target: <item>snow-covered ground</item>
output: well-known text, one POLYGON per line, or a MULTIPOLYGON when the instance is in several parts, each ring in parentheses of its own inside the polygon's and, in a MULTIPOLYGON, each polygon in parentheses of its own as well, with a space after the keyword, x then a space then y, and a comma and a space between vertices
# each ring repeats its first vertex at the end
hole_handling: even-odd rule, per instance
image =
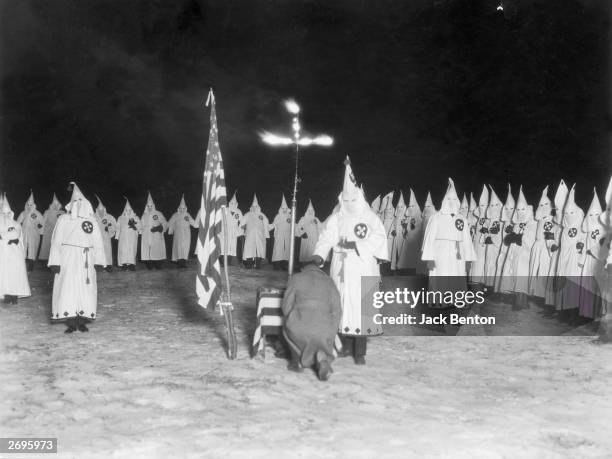
MULTIPOLYGON (((297 374, 286 371, 286 362, 268 353, 267 359, 250 359, 249 346, 255 323, 255 293, 258 286, 283 287, 286 274, 265 269, 258 271, 231 268, 239 348, 238 360, 228 361, 224 349, 225 332, 222 318, 195 305, 193 265, 187 271, 170 268, 160 271, 115 272, 99 274, 99 318, 86 333, 63 334, 64 325, 50 325, 50 275, 38 269, 30 276, 34 295, 17 306, 3 305, 0 309, 0 437, 58 437, 58 457, 106 457, 319 458, 427 457, 446 458, 551 458, 612 457, 612 346, 599 345, 589 336, 534 337, 438 336, 381 337, 370 339, 366 366, 355 366, 350 358, 335 360, 333 377, 326 384, 317 380, 312 370, 297 374)), ((0 455, 0 457, 39 457, 34 455, 0 455)))

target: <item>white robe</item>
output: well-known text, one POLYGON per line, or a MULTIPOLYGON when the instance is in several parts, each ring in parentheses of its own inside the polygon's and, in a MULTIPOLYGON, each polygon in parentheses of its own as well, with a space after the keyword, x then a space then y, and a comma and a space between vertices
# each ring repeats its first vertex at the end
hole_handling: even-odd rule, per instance
POLYGON ((495 279, 497 271, 498 259, 501 251, 505 222, 498 220, 491 220, 489 224, 489 232, 485 238, 485 241, 491 243, 486 244, 485 262, 484 269, 484 275, 485 285, 491 287, 495 286, 495 279))
POLYGON ((313 214, 305 214, 297 224, 296 232, 296 236, 301 237, 300 243, 300 249, 299 262, 306 262, 310 260, 314 254, 315 247, 318 241, 322 225, 318 218, 313 214), (304 235, 308 236, 305 238, 302 237, 304 235))
POLYGON ((52 208, 51 207, 45 211, 43 218, 44 219, 43 232, 42 240, 40 248, 39 257, 37 257, 41 260, 48 260, 50 250, 52 234, 55 227, 56 222, 59 216, 65 213, 62 209, 52 208))
POLYGON ((421 218, 417 217, 405 216, 405 224, 402 225, 403 235, 403 243, 399 255, 397 263, 397 269, 415 269, 419 268, 420 262, 420 251, 422 240, 423 228, 421 218))
POLYGON ((173 235, 172 254, 171 261, 183 260, 188 260, 191 244, 191 227, 196 225, 194 220, 185 209, 173 214, 168 224, 168 234, 173 235))
POLYGON ((107 265, 113 266, 112 243, 112 239, 115 235, 117 230, 117 222, 115 218, 111 215, 106 212, 102 215, 96 212, 96 219, 102 235, 104 245, 104 249, 107 263, 107 265))
POLYGON ((243 228, 245 235, 244 247, 242 256, 243 260, 254 258, 266 258, 266 241, 269 237, 270 224, 266 216, 259 211, 248 211, 243 217, 240 223, 240 227, 243 228))
POLYGON ((586 234, 581 231, 580 224, 570 224, 570 226, 563 228, 557 268, 558 285, 556 286, 555 297, 555 305, 557 310, 564 310, 578 308, 580 299, 580 281, 585 254, 585 250, 586 234))
POLYGON ((4 295, 11 295, 21 297, 26 297, 31 295, 27 274, 25 259, 25 252, 22 240, 23 236, 20 224, 13 220, 12 212, 9 214, 0 214, 0 298, 4 295), (18 244, 8 243, 13 240, 18 240, 18 244))
POLYGON ((400 208, 401 215, 395 217, 391 227, 391 231, 392 241, 390 253, 390 268, 394 270, 401 269, 398 265, 400 257, 402 253, 405 240, 404 236, 405 232, 406 220, 403 212, 400 208))
POLYGON ((134 214, 122 214, 117 221, 117 229, 115 237, 118 241, 118 254, 117 259, 119 267, 120 266, 127 264, 135 265, 138 245, 138 236, 141 231, 141 226, 140 219, 134 214), (136 228, 135 230, 129 227, 129 221, 133 218, 136 228))
POLYGON ((592 225, 585 233, 585 254, 582 271, 581 284, 580 315, 590 318, 594 318, 597 312, 598 302, 598 297, 603 297, 606 287, 605 282, 607 278, 604 266, 605 262, 604 256, 606 252, 606 233, 603 225, 592 225))
POLYGON ((272 262, 283 261, 289 260, 290 256, 291 232, 291 211, 279 212, 276 216, 271 227, 274 229, 274 242, 272 254, 272 262))
MULTIPOLYGON (((555 305, 557 297, 556 277, 557 275, 559 255, 560 253, 560 247, 554 252, 551 251, 550 262, 548 273, 546 278, 545 293, 544 297, 546 305, 555 305)), ((555 236, 554 243, 558 248, 560 245, 560 241, 563 231, 563 227, 553 221, 553 233, 555 236)))
MULTIPOLYGON (((241 211, 237 208, 227 207, 226 219, 228 229, 227 234, 227 256, 237 256, 237 241, 239 237, 243 235, 243 231, 240 226, 240 222, 243 216, 241 211)), ((225 255, 224 236, 223 227, 219 235, 221 247, 221 255, 225 255)))
POLYGON ((106 260, 101 232, 94 215, 86 218, 80 217, 73 218, 69 213, 59 217, 53 234, 48 266, 60 266, 60 271, 54 278, 52 301, 52 319, 57 320, 80 316, 95 320, 97 312, 97 285, 95 265, 106 266, 106 260))
POLYGON ((156 210, 144 213, 141 219, 142 228, 141 235, 141 261, 152 261, 165 260, 167 256, 164 233, 167 230, 168 224, 162 213, 156 210), (163 226, 161 232, 152 232, 151 229, 159 225, 163 226))
POLYGON ((551 261, 551 253, 550 249, 553 244, 558 244, 555 232, 555 224, 553 221, 553 217, 549 215, 542 218, 541 220, 537 221, 535 241, 532 247, 530 259, 529 276, 529 295, 541 298, 544 298, 546 294, 546 287, 551 261), (546 233, 550 233, 552 238, 547 239, 546 233))
MULTIPOLYGON (((507 245, 503 244, 508 248, 503 252, 503 260, 498 265, 500 268, 500 273, 496 278, 496 291, 504 293, 519 293, 528 294, 529 290, 529 269, 531 252, 536 236, 537 223, 533 220, 525 223, 508 223, 507 228, 512 228, 512 233, 522 237, 520 246, 514 242, 507 245)), ((503 231, 506 236, 511 233, 503 231)))
POLYGON ((35 209, 27 209, 21 212, 17 220, 17 222, 21 224, 23 237, 23 241, 26 252, 26 258, 32 260, 36 261, 40 244, 40 238, 43 233, 44 223, 44 218, 40 212, 34 208, 35 209))
POLYGON ((475 252, 476 259, 474 263, 472 263, 470 270, 470 278, 471 282, 484 284, 486 279, 486 254, 487 244, 484 243, 489 234, 489 219, 485 218, 479 218, 478 223, 477 221, 473 241, 473 245, 475 252))
POLYGON ((315 254, 325 260, 332 249, 330 275, 340 293, 342 304, 342 318, 339 328, 340 334, 365 336, 379 334, 383 331, 378 327, 374 326, 371 319, 362 308, 362 276, 369 276, 376 281, 381 277, 377 259, 388 260, 389 256, 386 231, 379 217, 368 207, 359 215, 346 214, 343 210, 335 212, 327 219, 315 249, 315 254), (344 249, 337 246, 342 238, 356 243, 357 251, 350 249, 344 249), (369 326, 364 331, 363 325, 369 326))

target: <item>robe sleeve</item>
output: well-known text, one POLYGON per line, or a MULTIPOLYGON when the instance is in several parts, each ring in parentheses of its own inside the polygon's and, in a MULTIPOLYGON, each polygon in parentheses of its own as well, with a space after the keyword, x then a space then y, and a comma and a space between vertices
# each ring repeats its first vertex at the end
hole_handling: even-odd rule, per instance
POLYGON ((37 228, 39 234, 42 235, 43 235, 44 231, 44 227, 45 219, 42 214, 38 211, 36 211, 37 217, 37 225, 41 225, 37 228))
POLYGON ((331 249, 339 243, 338 222, 338 214, 332 214, 326 221, 323 229, 320 234, 314 251, 314 255, 317 255, 324 260, 326 260, 331 249))
POLYGON ((113 216, 109 215, 107 217, 108 222, 107 227, 108 225, 108 231, 110 238, 114 237, 117 231, 117 222, 116 220, 113 216))
POLYGON ((199 226, 200 217, 201 213, 199 210, 194 221, 193 219, 191 223, 193 227, 197 229, 199 226))
POLYGON ((192 218, 190 214, 187 213, 188 218, 189 220, 189 224, 193 227, 197 227, 196 221, 192 218))
POLYGON ((167 232, 170 236, 171 235, 174 233, 174 227, 176 223, 177 217, 177 213, 173 214, 170 220, 167 225, 167 232))
POLYGON ((304 218, 303 219, 302 217, 296 226, 295 235, 296 237, 300 237, 305 233, 304 222, 304 218))
POLYGON ((160 222, 163 228, 162 233, 166 231, 168 228, 168 222, 164 216, 161 212, 159 212, 160 222))
POLYGON ((389 261, 388 244, 386 233, 382 222, 378 219, 372 218, 371 221, 372 231, 366 239, 356 241, 355 244, 360 255, 360 256, 367 255, 377 258, 377 259, 389 261))
POLYGON ((114 236, 117 241, 120 237, 121 229, 121 217, 122 219, 121 215, 117 221, 117 223, 116 228, 114 236))
POLYGON ((61 246, 62 242, 65 223, 65 216, 60 216, 57 221, 52 235, 49 258, 48 262, 48 266, 61 266, 61 246))
POLYGON ((270 225, 268 220, 266 216, 262 214, 263 215, 264 229, 266 239, 268 239, 270 236, 270 225))
POLYGON ((93 225, 92 237, 93 249, 93 264, 96 265, 107 266, 107 262, 105 253, 103 240, 101 230, 99 226, 96 221, 93 225))
POLYGON ((20 224, 24 224, 23 223, 25 216, 25 211, 22 211, 19 215, 16 221, 20 224))
POLYGON ((435 240, 438 228, 439 218, 437 214, 433 214, 429 219, 425 231, 422 247, 422 251, 421 260, 426 261, 435 260, 435 255, 436 251, 435 240))

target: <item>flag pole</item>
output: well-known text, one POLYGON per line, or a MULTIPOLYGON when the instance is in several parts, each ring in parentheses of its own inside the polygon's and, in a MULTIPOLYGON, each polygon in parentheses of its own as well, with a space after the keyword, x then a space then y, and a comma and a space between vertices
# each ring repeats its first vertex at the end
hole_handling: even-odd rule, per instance
POLYGON ((228 346, 228 357, 231 361, 236 358, 237 350, 237 343, 233 319, 233 305, 231 301, 231 289, 228 271, 228 255, 227 257, 228 242, 227 209, 224 205, 221 209, 222 213, 223 241, 223 245, 224 251, 223 256, 224 264, 223 262, 225 282, 225 301, 221 301, 221 312, 224 317, 226 327, 228 346))
POLYGON ((291 277, 293 273, 294 269, 295 251, 295 234, 296 218, 297 196, 297 191, 299 179, 298 176, 299 148, 299 144, 295 142, 295 168, 294 183, 292 199, 291 221, 290 232, 290 248, 289 253, 288 272, 288 276, 291 277))

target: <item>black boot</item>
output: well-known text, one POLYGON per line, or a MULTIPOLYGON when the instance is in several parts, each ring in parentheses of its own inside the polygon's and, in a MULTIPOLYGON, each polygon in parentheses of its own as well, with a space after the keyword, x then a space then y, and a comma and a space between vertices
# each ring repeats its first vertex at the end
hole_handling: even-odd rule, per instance
POLYGON ((355 337, 354 346, 354 356, 355 364, 360 365, 365 365, 365 358, 367 346, 367 338, 362 336, 358 337, 355 337))
POLYGON ((143 263, 145 263, 147 270, 151 270, 152 269, 152 265, 151 261, 146 261, 143 263))
POLYGON ((299 360, 299 356, 292 348, 291 351, 291 358, 290 362, 287 367, 288 370, 291 371, 300 373, 303 372, 303 367, 300 365, 299 360))
POLYGON ((66 320, 67 328, 64 332, 66 334, 70 334, 76 331, 76 318, 74 318, 66 320))
POLYGON ((87 326, 85 325, 86 321, 86 319, 82 317, 81 317, 77 319, 77 327, 80 332, 88 332, 89 330, 87 326))
POLYGON ((160 270, 162 267, 162 262, 161 260, 157 260, 152 264, 154 264, 154 268, 157 270, 160 270))
POLYGON ((136 271, 136 266, 133 264, 129 264, 128 267, 129 271, 136 271))
POLYGON ((105 268, 105 271, 109 273, 113 271, 113 267, 111 265, 107 265, 105 268))
POLYGON ((126 271, 128 269, 128 265, 127 264, 123 264, 122 266, 121 264, 121 271, 126 271))

